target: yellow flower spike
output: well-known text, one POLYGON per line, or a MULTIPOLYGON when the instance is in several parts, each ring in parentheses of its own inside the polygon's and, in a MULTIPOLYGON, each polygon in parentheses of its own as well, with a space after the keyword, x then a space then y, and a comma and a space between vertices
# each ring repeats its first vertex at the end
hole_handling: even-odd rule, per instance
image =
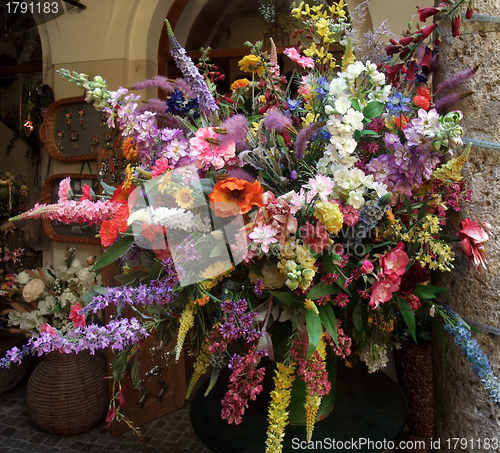
POLYGON ((200 377, 206 373, 210 364, 211 354, 208 350, 206 342, 203 342, 200 352, 193 366, 193 372, 186 394, 186 399, 189 398, 194 388, 200 377))
POLYGON ((315 313, 315 314, 319 316, 319 312, 318 309, 315 304, 311 299, 305 299, 304 307, 309 311, 311 311, 315 313))
POLYGON ((281 453, 283 448, 282 443, 284 436, 284 432, 285 428, 288 424, 288 414, 287 409, 291 399, 291 385, 295 378, 295 363, 290 364, 287 368, 283 363, 278 362, 276 367, 274 380, 276 389, 270 392, 271 400, 268 411, 268 419, 269 423, 267 432, 266 449, 266 453, 281 453))
POLYGON ((183 312, 180 317, 180 323, 177 342, 175 350, 176 350, 176 361, 179 360, 187 333, 194 325, 194 306, 192 302, 189 302, 186 306, 183 312))

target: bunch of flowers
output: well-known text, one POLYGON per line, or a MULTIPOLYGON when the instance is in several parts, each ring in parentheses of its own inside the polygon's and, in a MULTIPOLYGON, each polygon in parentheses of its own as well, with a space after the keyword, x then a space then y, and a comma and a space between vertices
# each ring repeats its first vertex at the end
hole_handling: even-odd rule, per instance
MULTIPOLYGON (((166 93, 167 102, 153 99, 143 103, 125 87, 110 92, 103 78, 61 70, 60 74, 86 90, 86 96, 132 144, 137 161, 126 169, 124 182, 116 189, 105 186, 109 199, 74 201, 74 215, 63 196, 57 205, 39 206, 22 217, 54 216, 100 223, 100 239, 107 249, 93 270, 115 261, 123 265, 122 286, 89 293, 90 303, 78 313, 96 312, 110 305, 136 307, 131 338, 112 343, 110 330, 89 326, 63 336, 43 332, 31 348, 42 351, 88 344, 88 349, 110 346, 132 360, 138 346, 137 335, 155 332, 165 344, 177 337, 176 354, 178 358, 185 346, 197 357, 188 394, 198 379, 211 367, 210 391, 223 366, 230 366, 229 389, 222 402, 222 418, 239 424, 249 403, 263 390, 263 374, 274 371, 264 361, 277 362, 269 412, 268 451, 280 451, 293 381, 303 380, 306 388, 304 399, 308 441, 311 437, 321 399, 331 391, 328 368, 329 357, 337 357, 350 364, 363 360, 371 373, 386 366, 388 349, 404 341, 428 341, 428 319, 443 313, 435 299, 441 288, 430 285, 431 271, 451 272, 458 247, 479 273, 485 269, 486 226, 463 218, 458 236, 446 233, 448 220, 463 209, 470 197, 460 173, 470 151, 462 144, 461 112, 446 110, 450 100, 441 103, 438 111, 428 79, 438 48, 437 23, 451 19, 456 36, 462 4, 471 11, 470 0, 445 1, 436 8, 417 9, 422 22, 432 15, 434 24, 406 32, 401 39, 389 42, 385 55, 371 60, 357 58, 343 0, 333 6, 298 4, 290 13, 297 22, 299 43, 284 52, 296 65, 297 73, 288 81, 281 76, 274 45, 267 54, 260 43, 250 45, 251 53, 240 61, 240 69, 252 76, 233 83, 231 96, 217 94, 206 54, 198 67, 190 60, 168 26, 172 54, 185 79, 173 81, 158 77, 136 87, 156 86, 166 93), (344 48, 342 61, 336 61, 331 51, 333 44, 344 48), (78 340, 88 332, 103 339, 87 342, 78 340), (148 271, 130 272, 138 262, 148 267, 148 271)), ((440 88, 442 93, 476 73, 467 69, 440 88)), ((451 327, 461 329, 464 323, 456 317, 442 316, 451 327)), ((487 388, 498 388, 498 382, 489 374, 487 388)), ((498 403, 497 390, 489 392, 498 403)))
POLYGON ((70 248, 67 254, 64 265, 56 268, 48 267, 31 270, 25 270, 12 277, 12 285, 6 290, 8 294, 8 303, 11 307, 8 313, 8 325, 17 327, 38 337, 44 333, 57 336, 68 333, 74 328, 86 327, 86 316, 78 313, 87 303, 83 297, 101 283, 100 276, 91 269, 93 258, 89 257, 85 266, 75 256, 75 248, 70 248))

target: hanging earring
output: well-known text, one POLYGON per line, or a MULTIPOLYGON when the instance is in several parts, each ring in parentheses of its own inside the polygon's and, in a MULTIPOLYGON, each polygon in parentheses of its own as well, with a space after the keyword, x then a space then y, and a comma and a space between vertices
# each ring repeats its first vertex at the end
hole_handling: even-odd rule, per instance
POLYGON ((70 109, 67 109, 64 114, 64 116, 67 126, 68 130, 71 129, 71 125, 72 113, 70 109))
POLYGON ((70 134, 71 148, 73 149, 77 149, 77 144, 79 136, 79 135, 77 132, 73 130, 70 134))
POLYGON ((110 184, 114 184, 117 180, 118 173, 119 167, 119 158, 116 154, 114 150, 113 149, 112 161, 112 165, 110 174, 111 174, 110 184))
POLYGON ((83 106, 80 106, 77 111, 79 118, 79 122, 82 129, 85 129, 84 122, 84 117, 86 112, 83 106))
POLYGON ((56 134, 56 135, 58 139, 58 147, 61 152, 63 149, 62 139, 63 139, 65 134, 62 128, 58 128, 56 134))
POLYGON ((98 172, 98 179, 101 181, 105 181, 107 178, 109 170, 109 159, 105 159, 101 162, 101 166, 98 172))
POLYGON ((97 147, 98 149, 100 139, 99 138, 97 135, 95 135, 91 137, 91 151, 92 153, 94 151, 94 147, 97 147))

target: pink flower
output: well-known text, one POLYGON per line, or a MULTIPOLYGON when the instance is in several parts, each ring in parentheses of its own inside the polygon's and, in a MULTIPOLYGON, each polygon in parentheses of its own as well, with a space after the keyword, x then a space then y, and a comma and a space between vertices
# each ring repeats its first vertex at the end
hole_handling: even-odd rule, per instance
POLYGON ((409 259, 407 254, 403 251, 404 245, 402 242, 399 242, 396 247, 384 255, 380 259, 380 263, 383 273, 383 275, 391 279, 398 278, 405 273, 405 268, 409 263, 409 259))
POLYGON ((469 219, 464 219, 459 224, 459 235, 461 240, 459 243, 461 249, 465 254, 470 262, 476 269, 480 273, 486 270, 485 245, 489 238, 488 234, 485 231, 478 223, 477 221, 472 221, 469 219))
POLYGON ((369 261, 368 260, 364 260, 359 270, 362 274, 369 274, 373 272, 374 268, 373 264, 369 261))
POLYGON ((412 294, 407 297, 408 304, 409 302, 410 307, 414 312, 420 308, 421 307, 421 303, 419 298, 416 296, 412 294))
POLYGON ((156 178, 164 174, 165 174, 168 169, 172 169, 174 168, 171 164, 170 166, 167 157, 163 157, 157 160, 156 160, 155 164, 152 168, 152 178, 156 178))
POLYGON ((205 168, 213 165, 215 168, 220 169, 225 166, 225 160, 235 157, 235 144, 231 141, 226 141, 222 144, 218 138, 218 136, 211 127, 197 129, 196 136, 190 139, 191 151, 190 156, 197 160, 194 162, 197 168, 205 168))
POLYGON ((73 195, 73 192, 71 188, 71 181, 70 177, 66 177, 66 178, 60 181, 58 193, 58 197, 59 203, 67 201, 72 199, 73 195))
POLYGON ((275 237, 277 230, 269 225, 266 225, 262 227, 255 227, 253 231, 247 236, 254 241, 253 242, 257 244, 261 244, 261 248, 264 253, 268 253, 270 244, 278 242, 277 238, 275 237))
POLYGON ((92 199, 92 191, 88 184, 84 184, 83 188, 82 189, 82 195, 80 199, 80 201, 84 201, 86 200, 91 201, 92 199))
POLYGON ((283 53, 287 56, 293 61, 303 68, 314 68, 314 61, 312 58, 303 56, 300 55, 296 48, 287 48, 283 53))
POLYGON ((379 305, 388 301, 392 298, 393 292, 397 291, 399 287, 400 283, 400 278, 392 279, 386 278, 376 282, 373 286, 372 285, 370 300, 368 304, 372 309, 376 309, 379 305))
POLYGON ((334 183, 332 179, 327 176, 321 175, 317 175, 313 178, 309 178, 308 183, 303 187, 310 189, 307 195, 307 202, 310 203, 317 194, 322 201, 326 202, 328 197, 333 191, 334 183))
POLYGON ((324 225, 320 222, 317 223, 316 227, 307 221, 305 226, 301 227, 301 231, 303 234, 302 238, 305 244, 307 244, 314 252, 318 253, 322 253, 323 249, 328 249, 330 244, 330 238, 328 233, 324 225))
POLYGON ((39 329, 41 334, 47 333, 48 334, 52 337, 56 337, 55 338, 59 337, 59 336, 53 327, 51 326, 47 323, 45 323, 39 329))
POLYGON ((69 318, 73 321, 75 328, 84 327, 86 326, 85 315, 83 314, 78 314, 78 313, 81 309, 80 305, 81 304, 77 303, 71 307, 70 310, 69 318))

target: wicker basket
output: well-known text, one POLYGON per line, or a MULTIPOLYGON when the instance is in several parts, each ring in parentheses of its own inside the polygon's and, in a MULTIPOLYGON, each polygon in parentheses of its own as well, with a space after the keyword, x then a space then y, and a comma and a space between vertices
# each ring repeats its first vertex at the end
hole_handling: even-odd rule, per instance
POLYGON ((408 401, 408 414, 407 425, 409 429, 409 439, 414 441, 417 440, 426 442, 426 447, 418 450, 401 450, 405 452, 428 452, 430 448, 430 441, 433 436, 434 426, 433 395, 433 378, 432 349, 431 345, 402 343, 401 348, 394 351, 394 355, 397 375, 399 384, 403 390, 408 401))
POLYGON ((104 356, 100 354, 92 355, 87 351, 76 354, 66 354, 55 352, 47 354, 33 372, 29 379, 26 393, 28 410, 31 418, 40 428, 49 433, 61 435, 74 435, 87 431, 97 425, 105 417, 109 401, 107 381, 103 378, 106 374, 106 362, 104 356))

